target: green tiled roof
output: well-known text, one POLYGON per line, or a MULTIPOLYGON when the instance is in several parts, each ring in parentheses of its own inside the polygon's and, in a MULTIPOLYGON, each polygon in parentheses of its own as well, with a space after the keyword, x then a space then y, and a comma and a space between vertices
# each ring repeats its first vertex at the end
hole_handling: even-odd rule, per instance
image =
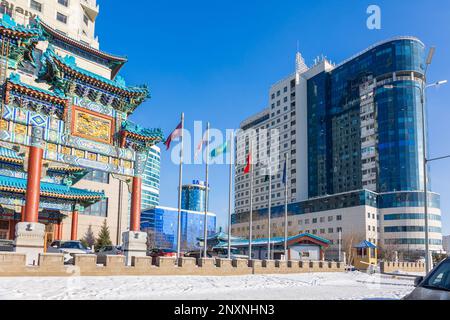
MULTIPOLYGON (((330 241, 326 239, 312 234, 307 233, 303 233, 298 235, 289 237, 287 242, 294 240, 298 238, 307 237, 313 238, 314 239, 325 244, 330 244, 330 241)), ((231 242, 231 246, 246 246, 250 245, 248 239, 242 239, 238 240, 232 240, 231 242)), ((252 245, 267 245, 268 241, 268 238, 262 238, 260 239, 256 239, 252 240, 252 245)), ((284 243, 284 237, 272 237, 270 243, 276 245, 280 245, 284 243)), ((221 244, 216 247, 226 247, 227 243, 223 244, 221 244)))
MULTIPOLYGON (((105 198, 104 192, 92 191, 69 187, 64 185, 56 184, 45 182, 41 182, 41 193, 52 195, 56 197, 67 198, 76 198, 78 197, 82 199, 97 199, 99 200, 105 198)), ((27 180, 25 179, 0 175, 0 188, 10 188, 17 189, 24 192, 27 187, 27 180)))
POLYGON ((13 150, 3 147, 0 146, 0 158, 4 158, 18 160, 23 161, 23 157, 21 157, 13 150))
POLYGON ((0 27, 1 27, 15 31, 29 34, 33 35, 38 36, 42 35, 42 31, 40 29, 34 28, 29 28, 22 25, 18 24, 7 14, 3 14, 0 20, 0 27))
POLYGON ((20 75, 15 73, 11 73, 9 80, 12 83, 25 87, 29 89, 43 93, 60 99, 64 99, 65 97, 61 95, 59 95, 51 91, 47 90, 34 86, 23 83, 20 79, 20 75))
POLYGON ((144 86, 140 87, 130 87, 126 86, 125 82, 122 77, 117 76, 115 80, 111 80, 89 71, 78 66, 77 65, 73 56, 67 55, 64 58, 56 54, 52 46, 50 45, 47 50, 44 54, 44 56, 57 59, 59 61, 75 71, 81 74, 97 80, 99 81, 118 88, 128 92, 134 93, 138 93, 148 95, 148 88, 144 86))
POLYGON ((161 129, 158 128, 154 129, 150 129, 144 128, 128 120, 127 120, 122 123, 122 130, 142 136, 156 139, 162 141, 164 138, 163 134, 161 129))

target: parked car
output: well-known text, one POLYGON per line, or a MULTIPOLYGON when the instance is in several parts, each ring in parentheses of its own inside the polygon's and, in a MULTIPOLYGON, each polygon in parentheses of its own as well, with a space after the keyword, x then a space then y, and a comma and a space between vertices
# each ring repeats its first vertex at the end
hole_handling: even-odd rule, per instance
MULTIPOLYGON (((203 257, 203 250, 195 250, 187 252, 184 255, 184 257, 192 257, 198 259, 203 257)), ((214 251, 207 251, 207 257, 209 258, 213 258, 218 256, 218 254, 214 251)))
POLYGON ((13 252, 14 250, 14 241, 12 240, 0 240, 0 251, 3 252, 13 252))
POLYGON ((153 257, 176 257, 177 255, 177 251, 172 249, 164 248, 154 248, 149 251, 147 255, 153 257))
POLYGON ((122 255, 123 253, 122 247, 120 246, 108 246, 101 248, 98 252, 94 253, 97 255, 97 263, 100 264, 106 264, 106 256, 111 255, 122 255))
POLYGON ((147 256, 151 256, 152 258, 152 264, 156 264, 157 258, 158 257, 177 257, 177 253, 176 250, 171 249, 167 248, 153 248, 147 252, 147 256))
POLYGON ((405 300, 450 300, 450 258, 447 258, 437 265, 427 276, 423 277, 417 277, 415 280, 415 288, 410 294, 403 298, 405 300))
POLYGON ((74 260, 74 254, 92 254, 91 248, 87 248, 79 241, 59 241, 59 240, 51 243, 47 250, 48 253, 60 253, 64 254, 64 264, 72 264, 74 260))
MULTIPOLYGON (((237 248, 233 248, 233 246, 230 251, 231 253, 230 257, 232 258, 230 259, 248 259, 248 256, 246 255, 241 254, 239 250, 237 248)), ((218 258, 228 258, 228 248, 221 248, 223 247, 217 248, 218 247, 214 248, 213 249, 213 250, 218 258)))

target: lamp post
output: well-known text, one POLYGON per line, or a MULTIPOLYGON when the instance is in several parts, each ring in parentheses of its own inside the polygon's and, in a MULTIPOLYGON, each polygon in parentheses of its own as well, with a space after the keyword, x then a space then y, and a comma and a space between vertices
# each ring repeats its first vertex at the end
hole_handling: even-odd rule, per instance
MULTIPOLYGON (((436 49, 435 47, 431 47, 428 54, 426 61, 426 65, 424 73, 424 78, 420 86, 416 85, 414 86, 420 89, 421 110, 422 118, 422 132, 423 154, 424 187, 423 193, 424 197, 424 208, 425 240, 425 266, 427 275, 431 269, 431 263, 429 245, 429 235, 428 202, 428 174, 427 170, 428 166, 428 162, 450 157, 450 156, 443 157, 427 160, 426 126, 425 99, 425 91, 427 88, 439 86, 447 83, 449 81, 445 80, 437 81, 437 82, 426 85, 426 78, 428 69, 432 62, 433 57, 436 49)), ((383 87, 387 89, 400 88, 407 88, 410 86, 386 85, 383 87)))

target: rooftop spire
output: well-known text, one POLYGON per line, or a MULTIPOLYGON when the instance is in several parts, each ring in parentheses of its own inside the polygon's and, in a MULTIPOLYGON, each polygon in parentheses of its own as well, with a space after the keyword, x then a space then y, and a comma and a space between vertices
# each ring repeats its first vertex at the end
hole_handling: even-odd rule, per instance
POLYGON ((305 72, 309 69, 306 64, 304 59, 299 50, 299 41, 297 41, 297 49, 295 62, 296 64, 296 72, 295 70, 296 78, 296 83, 299 84, 300 80, 300 75, 305 72))
POLYGON ((296 56, 296 72, 297 74, 301 74, 307 71, 308 69, 308 68, 306 64, 304 59, 299 51, 297 51, 296 56))

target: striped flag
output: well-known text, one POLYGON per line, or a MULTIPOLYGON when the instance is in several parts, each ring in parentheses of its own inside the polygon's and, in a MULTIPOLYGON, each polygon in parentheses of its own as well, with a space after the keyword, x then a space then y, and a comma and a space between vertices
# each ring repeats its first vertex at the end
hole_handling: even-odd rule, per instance
POLYGON ((228 141, 223 144, 219 146, 211 151, 210 156, 212 158, 218 157, 218 156, 228 152, 229 146, 229 141, 228 141))
POLYGON ((195 151, 194 158, 196 159, 202 151, 203 147, 206 147, 209 143, 210 142, 206 140, 204 136, 201 141, 198 144, 195 151))
POLYGON ((176 138, 181 136, 182 123, 181 121, 172 133, 171 133, 164 143, 166 146, 166 150, 168 150, 170 149, 170 145, 172 141, 172 140, 176 139, 176 138))

